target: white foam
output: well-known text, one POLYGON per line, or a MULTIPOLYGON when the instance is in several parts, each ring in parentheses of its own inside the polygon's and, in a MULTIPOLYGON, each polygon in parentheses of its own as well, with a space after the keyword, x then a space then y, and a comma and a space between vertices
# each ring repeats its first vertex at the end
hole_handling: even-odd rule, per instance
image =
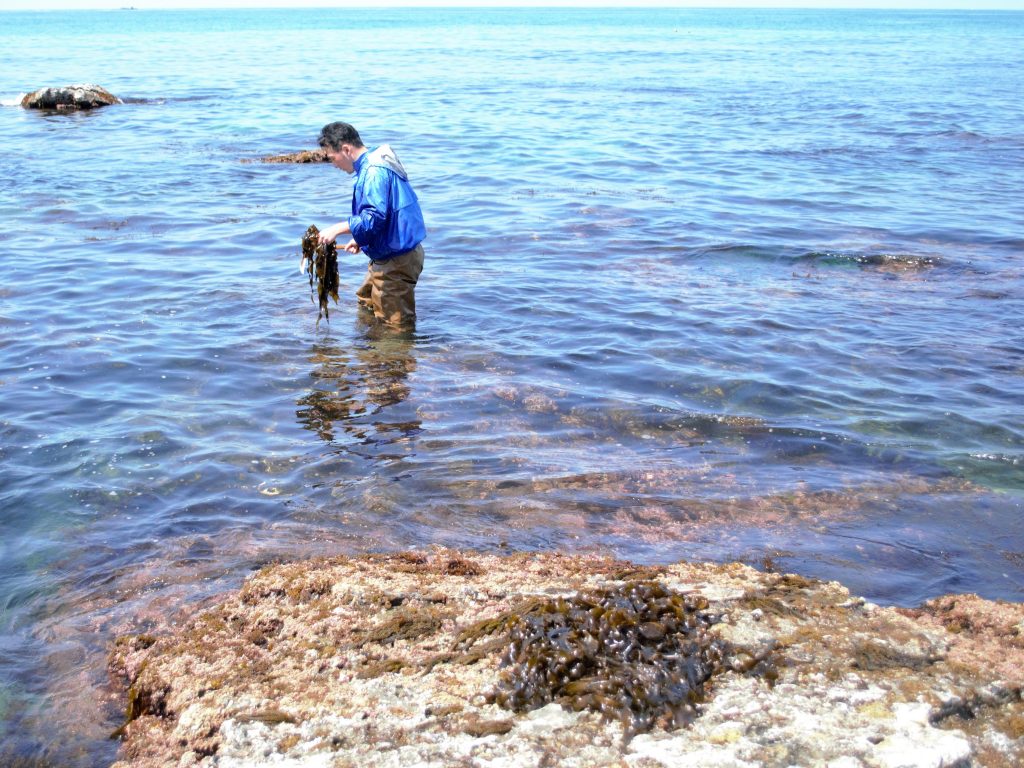
POLYGON ((18 95, 20 96, 9 98, 0 98, 0 106, 8 107, 11 106, 20 106, 22 100, 25 94, 18 95))

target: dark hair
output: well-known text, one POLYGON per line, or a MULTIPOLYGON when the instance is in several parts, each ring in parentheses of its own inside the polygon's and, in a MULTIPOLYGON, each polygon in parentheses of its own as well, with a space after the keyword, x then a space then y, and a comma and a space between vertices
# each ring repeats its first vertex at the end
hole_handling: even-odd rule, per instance
POLYGON ((350 124, 343 122, 334 122, 322 127, 318 142, 320 147, 327 148, 339 149, 342 144, 349 144, 358 147, 364 146, 357 130, 350 124))

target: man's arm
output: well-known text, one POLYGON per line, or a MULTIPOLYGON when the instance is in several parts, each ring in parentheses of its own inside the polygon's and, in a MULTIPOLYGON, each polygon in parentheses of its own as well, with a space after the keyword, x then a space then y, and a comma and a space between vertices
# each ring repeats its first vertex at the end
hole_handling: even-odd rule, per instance
POLYGON ((321 244, 328 244, 334 242, 339 235, 351 233, 349 221, 342 221, 326 229, 319 232, 319 240, 321 244))
MULTIPOLYGON (((319 242, 325 245, 335 241, 338 236, 342 234, 346 234, 350 232, 349 222, 345 221, 334 225, 319 233, 319 242)), ((361 250, 359 245, 353 238, 342 247, 347 253, 358 254, 361 250)))
POLYGON ((388 201, 390 193, 390 174, 388 170, 370 167, 363 188, 362 200, 356 213, 347 220, 338 223, 320 232, 320 242, 326 244, 335 241, 338 236, 351 233, 353 239, 344 247, 349 253, 357 253, 380 234, 386 226, 388 201))
POLYGON ((349 232, 359 247, 364 249, 369 243, 379 242, 380 238, 386 231, 388 215, 388 203, 390 195, 391 172, 383 168, 369 167, 357 211, 345 222, 348 228, 344 231, 349 232))

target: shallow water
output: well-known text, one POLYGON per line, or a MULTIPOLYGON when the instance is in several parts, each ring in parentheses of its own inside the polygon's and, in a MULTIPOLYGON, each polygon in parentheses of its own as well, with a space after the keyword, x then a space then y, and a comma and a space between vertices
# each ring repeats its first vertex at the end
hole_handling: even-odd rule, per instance
MULTIPOLYGON (((347 12, 279 11, 2 14, 0 33, 0 213, 0 726, 7 751, 89 766, 111 758, 119 704, 105 684, 103 655, 111 637, 181 613, 272 559, 440 544, 485 549, 604 549, 645 563, 684 558, 735 559, 843 582, 876 601, 909 605, 949 591, 1020 600, 1024 594, 1024 536, 1020 529, 1024 446, 1024 198, 1024 14, 706 11, 387 11, 354 21, 347 12), (320 327, 298 264, 301 233, 334 222, 347 208, 351 180, 327 165, 265 165, 242 161, 313 146, 321 124, 348 118, 370 143, 392 142, 410 171, 430 229, 416 333, 400 337, 365 322, 347 298, 320 327), (73 81, 97 81, 131 103, 87 114, 36 114, 10 105, 28 89, 73 81)), ((361 260, 341 265, 346 298, 361 280, 361 260)))

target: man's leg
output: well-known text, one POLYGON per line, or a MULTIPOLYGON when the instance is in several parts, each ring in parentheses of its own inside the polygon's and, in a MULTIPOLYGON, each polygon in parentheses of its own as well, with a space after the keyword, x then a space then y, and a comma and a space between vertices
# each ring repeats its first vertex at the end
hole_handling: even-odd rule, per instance
POLYGON ((370 261, 364 281, 355 293, 360 308, 377 313, 375 307, 379 307, 379 287, 378 290, 378 299, 374 299, 374 264, 370 261))
POLYGON ((380 264, 371 265, 374 287, 380 291, 373 294, 374 310, 377 317, 391 325, 407 325, 413 323, 416 317, 415 298, 414 291, 424 263, 424 250, 421 244, 413 249, 380 264))

